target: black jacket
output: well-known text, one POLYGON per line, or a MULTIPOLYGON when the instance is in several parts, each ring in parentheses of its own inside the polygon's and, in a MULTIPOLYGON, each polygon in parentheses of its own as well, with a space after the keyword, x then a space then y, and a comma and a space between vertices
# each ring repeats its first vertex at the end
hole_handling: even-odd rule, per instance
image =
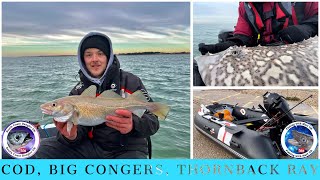
MULTIPOLYGON (((78 125, 78 134, 76 139, 72 141, 69 140, 59 133, 58 134, 58 140, 62 143, 72 145, 80 145, 82 141, 85 138, 89 139, 88 133, 92 130, 93 138, 90 140, 97 144, 103 149, 107 151, 116 150, 136 150, 146 152, 148 147, 147 138, 156 133, 159 128, 159 122, 156 116, 146 111, 144 115, 140 118, 133 114, 133 129, 130 133, 123 135, 118 131, 103 124, 97 126, 91 127, 86 127, 78 125)), ((123 97, 125 97, 129 94, 134 92, 140 90, 144 93, 148 101, 152 101, 147 92, 141 80, 136 76, 128 72, 124 71, 120 69, 120 64, 115 55, 114 60, 106 75, 106 77, 103 82, 101 86, 95 84, 89 80, 79 71, 81 81, 71 90, 70 95, 79 95, 87 88, 92 85, 96 85, 99 94, 106 90, 112 89, 123 97)))

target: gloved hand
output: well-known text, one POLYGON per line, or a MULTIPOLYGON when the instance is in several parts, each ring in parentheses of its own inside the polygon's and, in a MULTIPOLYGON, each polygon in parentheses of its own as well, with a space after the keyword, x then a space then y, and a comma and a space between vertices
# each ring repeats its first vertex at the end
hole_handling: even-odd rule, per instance
POLYGON ((225 41, 220 43, 207 45, 203 43, 198 44, 199 50, 200 51, 202 55, 204 55, 209 52, 213 54, 216 53, 220 52, 224 50, 225 50, 231 46, 238 45, 235 42, 231 41, 225 41))
POLYGON ((295 26, 290 26, 278 32, 278 35, 279 39, 287 43, 291 43, 290 44, 297 42, 300 42, 311 37, 312 32, 308 32, 311 30, 305 25, 293 25, 295 26))
POLYGON ((207 49, 207 45, 203 44, 205 43, 201 43, 199 44, 198 45, 198 50, 202 53, 200 54, 204 55, 210 50, 207 49))

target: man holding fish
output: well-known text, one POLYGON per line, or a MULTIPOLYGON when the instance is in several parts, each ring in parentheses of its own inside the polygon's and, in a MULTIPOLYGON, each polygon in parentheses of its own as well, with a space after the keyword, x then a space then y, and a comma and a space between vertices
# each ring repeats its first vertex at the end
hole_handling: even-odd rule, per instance
POLYGON ((78 53, 78 61, 80 65, 80 69, 79 73, 81 81, 71 90, 70 96, 58 99, 41 105, 43 113, 53 116, 55 125, 58 130, 57 138, 50 138, 43 140, 35 158, 61 158, 59 159, 88 158, 94 159, 107 158, 123 159, 130 158, 146 158, 151 152, 150 136, 156 133, 159 128, 158 117, 164 120, 169 110, 168 106, 152 102, 140 78, 128 72, 121 70, 119 62, 117 58, 113 53, 112 44, 108 36, 95 32, 91 32, 84 37, 79 44, 78 53))

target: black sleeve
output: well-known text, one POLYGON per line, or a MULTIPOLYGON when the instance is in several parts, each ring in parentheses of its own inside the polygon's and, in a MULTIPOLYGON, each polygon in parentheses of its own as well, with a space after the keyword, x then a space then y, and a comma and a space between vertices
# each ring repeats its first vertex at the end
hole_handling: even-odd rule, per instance
POLYGON ((312 37, 318 34, 318 3, 312 2, 296 2, 294 8, 295 8, 296 16, 297 19, 299 23, 298 27, 300 31, 304 32, 305 36, 310 37, 312 37), (309 4, 309 6, 307 9, 307 4, 309 4), (309 14, 313 14, 312 16, 309 14))
MULTIPOLYGON (((154 134, 158 131, 159 127, 159 122, 157 116, 156 116, 147 110, 141 118, 133 114, 133 129, 130 134, 131 134, 134 136, 141 137, 145 138, 150 136, 154 134)), ((149 95, 148 94, 141 80, 139 78, 138 86, 137 90, 141 90, 144 94, 149 102, 151 102, 153 101, 149 95)))
POLYGON ((215 53, 223 51, 227 49, 232 46, 253 46, 252 42, 252 38, 249 37, 244 35, 236 34, 233 37, 227 38, 228 39, 224 42, 219 43, 212 45, 207 45, 208 51, 211 53, 215 53))
POLYGON ((229 48, 229 47, 237 45, 237 43, 233 41, 229 40, 224 42, 223 42, 212 45, 207 45, 207 48, 209 52, 214 54, 215 53, 223 51, 229 48))
POLYGON ((133 114, 133 126, 132 135, 134 136, 146 138, 154 134, 158 131, 159 127, 159 123, 158 118, 154 115, 147 111, 141 118, 133 114))
POLYGON ((309 37, 314 37, 312 36, 318 35, 318 15, 319 14, 315 15, 301 22, 301 25, 298 25, 301 30, 302 30, 306 33, 307 33, 309 37))
MULTIPOLYGON (((70 140, 65 137, 58 131, 57 136, 57 140, 63 144, 73 145, 77 145, 81 143, 82 142, 84 138, 88 138, 88 128, 83 126, 78 125, 77 130, 77 135, 76 139, 72 140, 70 140)), ((78 87, 76 86, 70 91, 69 96, 76 95, 78 95, 78 91, 75 87, 78 87)))
POLYGON ((313 25, 309 24, 304 24, 300 25, 296 25, 295 27, 299 29, 301 33, 302 31, 303 33, 306 38, 313 37, 318 34, 318 30, 317 29, 319 28, 315 28, 313 25))
POLYGON ((70 140, 65 137, 58 131, 57 136, 57 140, 63 144, 72 145, 77 145, 81 144, 81 141, 82 143, 84 138, 88 138, 87 133, 88 135, 88 131, 86 127, 78 125, 77 130, 77 135, 76 139, 72 140, 70 140))
POLYGON ((247 35, 238 34, 234 34, 234 37, 229 38, 228 40, 231 41, 235 42, 238 46, 254 46, 253 40, 252 37, 246 36, 247 35))

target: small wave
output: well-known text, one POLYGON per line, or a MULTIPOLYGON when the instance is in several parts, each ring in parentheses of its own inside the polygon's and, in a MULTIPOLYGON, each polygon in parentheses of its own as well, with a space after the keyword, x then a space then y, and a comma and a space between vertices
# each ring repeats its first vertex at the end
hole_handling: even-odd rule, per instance
MULTIPOLYGON (((189 142, 190 138, 189 133, 190 119, 189 115, 190 95, 189 55, 144 55, 142 56, 119 56, 121 63, 121 68, 134 74, 141 78, 146 88, 149 92, 154 101, 168 104, 171 108, 167 121, 160 122, 161 129, 152 137, 154 147, 159 147, 160 151, 155 151, 154 157, 185 158, 189 158, 189 142), (178 137, 171 140, 168 142, 168 137, 178 137)), ((2 90, 3 120, 4 124, 8 124, 11 120, 26 119, 39 121, 42 123, 52 123, 51 117, 45 117, 42 121, 42 115, 39 106, 42 103, 68 95, 71 89, 75 86, 79 79, 75 81, 75 77, 79 69, 76 57, 49 57, 29 58, 25 57, 3 62, 3 77, 2 90)))

